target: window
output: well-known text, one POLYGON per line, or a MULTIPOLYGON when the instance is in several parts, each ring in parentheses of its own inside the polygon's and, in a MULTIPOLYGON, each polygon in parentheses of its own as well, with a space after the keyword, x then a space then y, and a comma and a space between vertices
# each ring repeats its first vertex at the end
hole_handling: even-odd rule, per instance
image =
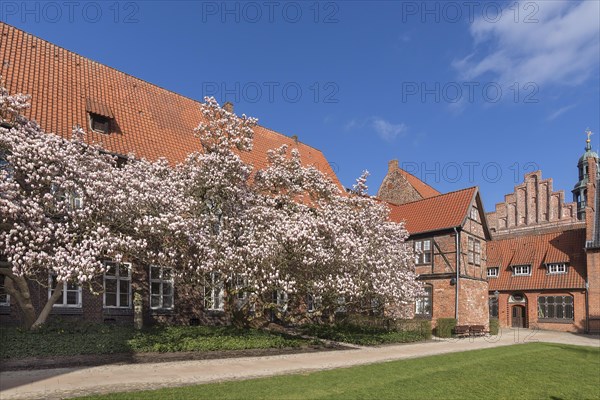
POLYGON ((416 316, 425 317, 431 317, 432 313, 432 286, 427 286, 423 289, 425 290, 425 294, 417 298, 415 305, 415 312, 416 316))
POLYGON ((321 307, 321 298, 320 296, 316 296, 312 294, 308 294, 307 297, 307 311, 309 312, 313 312, 317 310, 321 307))
POLYGON ((52 183, 50 190, 51 194, 55 195, 57 200, 64 203, 67 209, 73 211, 71 210, 81 209, 83 206, 83 199, 80 193, 74 190, 65 191, 61 189, 56 185, 52 183))
POLYGON ((490 296, 489 299, 489 317, 492 318, 498 318, 498 298, 495 296, 490 296))
POLYGON ((479 265, 481 264, 481 244, 480 240, 475 239, 469 236, 468 241, 468 262, 472 264, 479 265))
POLYGON ((273 301, 277 306, 280 312, 284 312, 287 311, 288 303, 288 293, 283 290, 279 289, 274 292, 273 293, 273 301))
POLYGON ((470 213, 470 218, 475 221, 478 221, 478 210, 474 207, 472 207, 470 213))
POLYGON ((90 126, 93 131, 105 134, 109 133, 110 125, 110 119, 104 116, 98 115, 99 114, 89 113, 90 122, 90 126))
POLYGON ((9 306, 10 304, 10 296, 6 291, 5 286, 5 282, 6 278, 5 275, 0 275, 0 306, 9 306))
POLYGON ((165 309, 169 310, 174 308, 174 281, 171 269, 159 266, 150 266, 150 309, 165 309))
POLYGON ((431 246, 431 239, 424 240, 414 241, 415 259, 415 264, 430 264, 432 259, 431 246))
POLYGON ((531 266, 529 265, 521 265, 519 266, 513 266, 513 276, 527 276, 531 275, 531 266))
MULTIPOLYGON (((62 296, 58 298, 56 302, 53 306, 56 307, 81 307, 82 304, 81 299, 81 286, 73 283, 68 282, 64 284, 62 292, 62 296)), ((50 298, 53 294, 58 282, 55 274, 50 274, 49 279, 48 298, 50 298)))
POLYGON ((490 278, 494 278, 498 277, 499 273, 499 268, 497 267, 493 267, 491 268, 487 268, 487 277, 490 278))
POLYGON ((131 264, 127 263, 123 263, 105 262, 107 269, 104 275, 104 307, 111 308, 131 308, 131 264))
POLYGON ((574 320, 573 296, 540 296, 538 299, 538 319, 564 320, 574 320))
POLYGON ((557 274, 566 273, 567 271, 567 267, 565 263, 553 263, 551 264, 547 264, 547 273, 550 274, 557 274))
POLYGON ((204 306, 206 310, 217 311, 224 311, 224 284, 221 279, 221 275, 217 272, 212 272, 205 278, 204 293, 204 306))
POLYGON ((248 278, 244 276, 240 275, 236 275, 235 277, 235 281, 236 299, 239 301, 243 301, 247 299, 248 297, 248 293, 246 290, 249 284, 248 278))

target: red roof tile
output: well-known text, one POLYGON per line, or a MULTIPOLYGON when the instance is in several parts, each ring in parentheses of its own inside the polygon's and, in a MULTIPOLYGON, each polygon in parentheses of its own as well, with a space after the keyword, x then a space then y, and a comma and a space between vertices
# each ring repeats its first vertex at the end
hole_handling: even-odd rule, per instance
POLYGON ((489 290, 564 289, 585 287, 585 254, 583 250, 585 243, 585 229, 575 229, 548 233, 520 236, 488 242, 487 247, 488 259, 487 263, 488 267, 499 267, 499 278, 489 278, 489 290), (564 274, 547 274, 546 263, 568 263, 568 271, 564 274), (512 276, 512 267, 516 265, 531 265, 532 271, 530 276, 512 276))
POLYGON ((478 190, 476 187, 469 188, 416 201, 399 205, 389 204, 390 212, 390 219, 395 222, 405 221, 408 232, 412 235, 422 233, 454 228, 462 226, 471 205, 478 190))
MULTIPOLYGON (((0 72, 10 92, 30 94, 32 106, 25 115, 37 121, 45 131, 55 133, 70 138, 73 126, 80 125, 87 131, 86 141, 100 143, 110 152, 124 155, 135 152, 136 156, 153 160, 163 157, 174 163, 182 161, 189 153, 200 150, 200 145, 192 130, 203 120, 199 102, 172 92, 91 60, 0 22, 0 72), (114 119, 109 135, 92 131, 89 126, 87 112, 100 114, 114 119)), ((265 127, 256 126, 253 152, 241 154, 245 161, 253 164, 255 168, 263 168, 267 163, 267 151, 285 144, 300 151, 302 162, 306 165, 313 165, 327 175, 342 189, 340 182, 321 151, 265 127)))

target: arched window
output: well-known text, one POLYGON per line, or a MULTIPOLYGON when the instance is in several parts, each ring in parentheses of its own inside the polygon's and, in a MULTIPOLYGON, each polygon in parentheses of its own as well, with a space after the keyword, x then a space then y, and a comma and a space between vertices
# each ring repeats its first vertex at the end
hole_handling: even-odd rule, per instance
POLYGON ((495 296, 490 296, 489 299, 489 317, 492 318, 498 318, 498 298, 495 296))

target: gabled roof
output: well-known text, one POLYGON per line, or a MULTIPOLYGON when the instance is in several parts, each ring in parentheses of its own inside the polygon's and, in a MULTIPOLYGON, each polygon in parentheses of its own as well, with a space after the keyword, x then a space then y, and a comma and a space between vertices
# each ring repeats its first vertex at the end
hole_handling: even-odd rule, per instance
POLYGON ((541 234, 533 234, 492 241, 487 243, 487 267, 499 267, 499 276, 495 278, 488 278, 490 290, 564 289, 585 287, 585 254, 583 250, 585 243, 585 229, 575 229, 541 234), (547 274, 547 263, 567 263, 569 267, 567 274, 547 274), (531 276, 512 276, 512 267, 516 265, 531 265, 532 271, 531 276))
MULTIPOLYGON (((138 157, 153 160, 163 157, 173 163, 182 162, 189 153, 200 150, 200 144, 193 131, 203 119, 199 102, 167 90, 74 53, 4 23, 0 22, 0 72, 10 93, 30 93, 32 106, 25 114, 28 118, 36 120, 46 132, 52 132, 70 139, 73 126, 80 125, 87 132, 85 141, 100 143, 110 152, 122 155, 133 153, 138 157), (88 112, 113 118, 110 135, 94 132, 89 127, 88 112)), ((258 169, 267 165, 267 151, 285 144, 300 151, 302 162, 306 165, 313 165, 328 176, 342 189, 342 185, 321 151, 265 127, 259 126, 255 128, 253 152, 240 154, 245 161, 251 163, 258 169)))
POLYGON ((405 221, 405 227, 411 235, 422 233, 432 232, 461 227, 465 221, 469 210, 478 192, 477 186, 465 189, 440 195, 400 205, 388 204, 390 211, 390 219, 395 222, 400 222, 405 221))
POLYGON ((409 183, 424 199, 440 195, 441 193, 434 188, 415 176, 411 174, 402 168, 398 167, 401 173, 406 179, 409 183))

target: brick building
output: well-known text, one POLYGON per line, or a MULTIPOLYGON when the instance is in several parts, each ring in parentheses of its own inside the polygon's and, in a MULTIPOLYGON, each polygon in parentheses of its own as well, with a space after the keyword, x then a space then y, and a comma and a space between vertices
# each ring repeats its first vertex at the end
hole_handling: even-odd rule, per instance
POLYGON ((553 191, 552 179, 543 179, 540 171, 526 174, 523 183, 516 186, 514 192, 505 196, 504 202, 497 204, 495 210, 487 215, 493 239, 488 245, 487 273, 490 293, 490 316, 499 318, 501 326, 524 327, 569 331, 600 331, 600 227, 598 210, 600 198, 599 193, 598 155, 592 151, 589 135, 584 153, 578 162, 578 181, 573 190, 574 202, 565 203, 563 191, 553 191))
MULTIPOLYGON (((87 143, 101 143, 105 149, 117 155, 133 153, 138 157, 153 160, 164 157, 173 163, 181 162, 190 153, 200 150, 200 144, 193 131, 203 119, 199 102, 164 89, 81 56, 8 25, 0 21, 0 73, 10 93, 25 93, 31 95, 31 108, 24 113, 28 118, 36 120, 46 132, 51 132, 70 139, 73 126, 79 125, 85 129, 87 143)), ((126 264, 111 269, 109 273, 93 282, 95 290, 105 293, 96 295, 81 286, 69 285, 51 312, 64 318, 82 318, 93 321, 133 322, 133 293, 140 293, 146 322, 203 323, 223 323, 223 286, 197 287, 178 285, 165 269, 126 264)), ((342 189, 341 184, 322 152, 301 142, 295 137, 290 137, 258 125, 254 131, 253 151, 240 154, 243 159, 258 169, 267 166, 267 151, 286 144, 291 149, 298 148, 304 165, 313 165, 329 177, 342 189)), ((16 305, 3 289, 4 276, 0 274, 0 323, 19 323, 21 316, 16 305)), ((39 311, 47 301, 53 283, 45 284, 46 277, 39 277, 42 285, 30 281, 30 289, 34 305, 39 311)))
POLYGON ((486 278, 487 243, 491 238, 478 188, 474 187, 448 193, 442 194, 417 178, 398 167, 398 162, 394 160, 388 164, 388 173, 384 179, 378 192, 379 198, 388 202, 391 210, 391 219, 396 222, 404 221, 411 236, 409 240, 416 252, 415 261, 417 273, 426 286, 427 295, 420 299, 415 306, 415 317, 431 319, 434 326, 438 318, 456 318, 459 325, 488 325, 488 286, 486 278))

